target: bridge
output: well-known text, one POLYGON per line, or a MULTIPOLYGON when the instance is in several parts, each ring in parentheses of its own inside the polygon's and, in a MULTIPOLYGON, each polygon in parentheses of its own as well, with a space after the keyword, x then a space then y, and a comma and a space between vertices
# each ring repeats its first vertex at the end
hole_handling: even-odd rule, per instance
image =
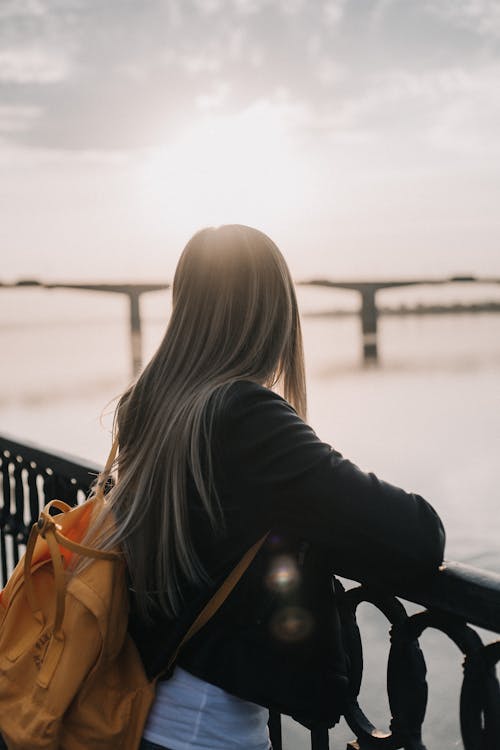
MULTIPOLYGON (((320 279, 297 281, 298 286, 320 287, 332 289, 342 289, 357 292, 360 296, 359 316, 361 325, 362 359, 365 365, 378 364, 378 319, 380 314, 376 298, 378 290, 415 286, 443 285, 457 283, 471 283, 479 285, 500 284, 500 277, 480 277, 465 275, 458 275, 440 279, 430 278, 367 281, 320 279)), ((129 301, 129 320, 131 363, 132 374, 136 377, 142 366, 142 330, 140 310, 140 299, 142 294, 169 289, 172 285, 168 283, 107 283, 47 282, 27 279, 11 283, 0 283, 0 288, 17 288, 68 289, 126 295, 129 301)), ((471 306, 471 312, 477 312, 475 308, 471 306)), ((500 307, 491 308, 500 311, 500 307)), ((449 312, 455 312, 452 307, 449 312)))
POLYGON ((63 283, 50 283, 33 280, 22 280, 9 284, 0 282, 0 288, 24 288, 63 289, 121 294, 127 296, 129 300, 129 320, 131 363, 132 376, 139 374, 142 366, 142 330, 140 310, 140 296, 146 293, 168 289, 170 284, 146 283, 139 284, 127 283, 63 283))
POLYGON ((376 301, 376 295, 379 290, 422 285, 441 285, 453 283, 500 284, 500 278, 481 278, 467 275, 462 277, 457 275, 441 279, 425 278, 402 280, 356 281, 340 281, 325 279, 315 279, 299 282, 300 285, 338 289, 344 289, 354 291, 360 295, 361 301, 359 312, 361 326, 363 360, 365 364, 375 364, 378 360, 378 322, 379 312, 376 301))

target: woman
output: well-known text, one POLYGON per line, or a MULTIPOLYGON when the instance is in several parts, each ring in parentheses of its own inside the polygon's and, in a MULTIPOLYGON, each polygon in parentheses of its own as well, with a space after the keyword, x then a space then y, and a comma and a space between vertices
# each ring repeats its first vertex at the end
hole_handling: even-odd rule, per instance
POLYGON ((216 587, 250 546, 271 530, 267 546, 218 613, 184 648, 171 678, 158 683, 156 699, 144 731, 142 748, 266 750, 269 746, 267 706, 282 705, 272 690, 290 689, 292 678, 282 679, 281 667, 297 670, 287 644, 294 641, 312 641, 321 630, 323 617, 312 604, 281 610, 281 621, 266 611, 268 592, 298 577, 296 541, 308 543, 325 570, 361 580, 367 578, 396 584, 434 571, 443 559, 444 531, 438 516, 425 500, 365 474, 320 439, 306 423, 306 392, 300 323, 293 283, 283 256, 268 236, 251 227, 232 225, 200 230, 188 243, 179 260, 173 284, 173 309, 164 339, 136 383, 121 397, 115 418, 119 438, 118 483, 109 498, 117 521, 115 535, 104 544, 122 543, 128 563, 132 606, 130 628, 150 676, 164 669, 172 649, 216 587))

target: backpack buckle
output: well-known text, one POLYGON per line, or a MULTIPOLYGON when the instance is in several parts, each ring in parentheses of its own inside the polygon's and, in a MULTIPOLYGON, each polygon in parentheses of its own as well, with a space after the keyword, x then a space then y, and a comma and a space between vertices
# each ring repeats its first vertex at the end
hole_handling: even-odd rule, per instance
POLYGON ((42 512, 37 522, 37 529, 40 536, 45 539, 48 529, 55 530, 56 524, 52 517, 48 514, 42 512))

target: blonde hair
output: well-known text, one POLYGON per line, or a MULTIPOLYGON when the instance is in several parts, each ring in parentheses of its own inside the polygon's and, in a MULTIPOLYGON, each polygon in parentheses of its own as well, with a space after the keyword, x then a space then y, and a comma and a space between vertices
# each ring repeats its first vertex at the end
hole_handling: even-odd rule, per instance
POLYGON ((157 351, 136 382, 122 395, 115 413, 115 430, 119 438, 118 481, 109 494, 105 512, 113 513, 114 531, 103 532, 110 527, 99 518, 92 531, 101 549, 122 545, 139 611, 146 618, 154 602, 169 618, 178 614, 182 605, 182 583, 198 584, 209 579, 192 543, 187 500, 187 478, 190 471, 213 534, 224 533, 224 519, 214 480, 214 458, 210 449, 214 417, 229 386, 237 380, 249 379, 271 388, 276 387, 304 419, 306 415, 306 392, 301 328, 294 287, 287 264, 274 242, 262 232, 239 224, 202 229, 189 240, 178 262, 173 283, 173 307, 166 331, 157 351))

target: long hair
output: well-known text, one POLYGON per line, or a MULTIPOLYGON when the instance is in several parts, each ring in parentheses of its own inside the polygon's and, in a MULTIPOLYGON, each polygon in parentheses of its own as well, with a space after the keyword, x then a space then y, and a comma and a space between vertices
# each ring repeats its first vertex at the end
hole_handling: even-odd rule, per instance
POLYGON ((214 480, 214 458, 210 449, 214 416, 230 384, 247 378, 271 388, 276 387, 304 419, 306 415, 306 393, 301 328, 293 283, 286 262, 276 245, 261 231, 242 225, 228 225, 200 230, 189 240, 178 262, 173 283, 171 316, 161 345, 136 382, 121 396, 115 413, 114 430, 118 437, 117 481, 90 533, 101 548, 108 549, 119 544, 125 557, 139 612, 146 618, 154 601, 168 618, 178 614, 182 603, 182 583, 197 584, 209 580, 192 542, 187 499, 187 479, 190 471, 213 534, 224 533, 224 519, 214 480), (113 524, 102 523, 102 512, 112 514, 113 524))

